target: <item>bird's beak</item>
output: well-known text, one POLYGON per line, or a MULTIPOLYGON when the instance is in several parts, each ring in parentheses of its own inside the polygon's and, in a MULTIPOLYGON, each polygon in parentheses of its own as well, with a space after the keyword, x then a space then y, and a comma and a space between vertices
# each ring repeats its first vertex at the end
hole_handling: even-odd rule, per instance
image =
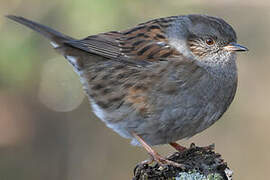
POLYGON ((248 51, 248 48, 247 48, 236 43, 232 42, 232 43, 227 44, 229 45, 224 46, 224 48, 223 49, 227 51, 248 51))

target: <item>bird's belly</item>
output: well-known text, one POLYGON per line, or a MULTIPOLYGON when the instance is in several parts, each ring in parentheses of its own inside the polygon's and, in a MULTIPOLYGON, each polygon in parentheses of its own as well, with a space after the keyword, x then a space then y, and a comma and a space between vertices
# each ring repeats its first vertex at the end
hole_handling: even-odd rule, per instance
POLYGON ((225 81, 213 78, 207 75, 203 75, 198 81, 181 81, 179 86, 177 81, 172 80, 169 84, 167 76, 160 84, 152 85, 150 92, 142 94, 143 91, 138 91, 136 97, 128 97, 135 91, 125 91, 126 94, 123 103, 119 102, 120 106, 115 106, 105 109, 96 104, 95 101, 90 99, 94 113, 109 127, 123 137, 132 139, 132 144, 137 145, 138 143, 131 133, 134 132, 141 136, 148 144, 152 145, 165 144, 185 138, 190 137, 202 131, 210 126, 219 119, 229 106, 234 96, 236 88, 236 79, 225 81), (175 87, 173 92, 172 90, 165 87, 175 87))
MULTIPOLYGON (((220 101, 219 97, 219 93, 224 93, 217 90, 216 91, 215 97, 205 96, 204 98, 200 97, 195 97, 191 95, 185 97, 185 99, 179 99, 179 103, 176 97, 166 97, 167 102, 156 102, 159 108, 151 116, 143 117, 133 109, 129 107, 122 107, 117 111, 111 112, 109 113, 104 111, 93 102, 92 103, 93 110, 98 117, 103 120, 108 127, 112 129, 123 137, 132 139, 132 144, 138 145, 138 143, 134 137, 129 133, 134 132, 140 135, 145 141, 151 145, 165 144, 176 141, 181 139, 190 137, 202 131, 210 126, 219 119, 220 116, 225 112, 228 99, 222 98, 222 103, 216 101, 220 101)), ((215 93, 209 92, 210 95, 215 93)))
POLYGON ((151 125, 147 125, 142 131, 142 136, 145 140, 147 142, 152 145, 165 144, 176 141, 181 139, 190 137, 202 131, 210 126, 215 122, 216 122, 221 115, 225 110, 222 108, 216 108, 211 104, 207 104, 204 106, 190 107, 185 109, 181 108, 177 108, 177 107, 172 110, 168 110, 163 111, 159 120, 153 119, 149 121, 156 121, 155 123, 151 123, 151 125), (165 119, 164 116, 168 116, 165 119))
POLYGON ((236 85, 237 81, 224 82, 220 81, 211 81, 208 79, 207 81, 196 84, 193 89, 186 89, 186 91, 181 91, 173 96, 169 95, 159 99, 156 103, 158 108, 155 114, 149 121, 152 124, 144 127, 149 127, 141 132, 147 132, 149 133, 143 137, 148 143, 152 145, 165 144, 179 140, 184 138, 188 138, 204 130, 209 127, 217 121, 223 114, 227 109, 231 103, 234 97, 236 90, 236 85))

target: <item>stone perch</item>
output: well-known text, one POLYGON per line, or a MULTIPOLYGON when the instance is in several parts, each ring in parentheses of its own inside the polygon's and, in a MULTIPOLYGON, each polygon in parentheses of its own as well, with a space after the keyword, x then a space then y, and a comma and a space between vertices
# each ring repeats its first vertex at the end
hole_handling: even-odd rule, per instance
POLYGON ((184 165, 185 169, 169 166, 162 166, 155 164, 152 166, 145 164, 144 165, 140 164, 135 167, 134 172, 134 176, 132 180, 232 180, 232 176, 233 172, 229 168, 226 162, 222 159, 220 154, 214 152, 214 144, 206 148, 204 147, 198 147, 194 145, 196 144, 191 144, 190 148, 182 152, 176 152, 167 158, 168 159, 184 165))

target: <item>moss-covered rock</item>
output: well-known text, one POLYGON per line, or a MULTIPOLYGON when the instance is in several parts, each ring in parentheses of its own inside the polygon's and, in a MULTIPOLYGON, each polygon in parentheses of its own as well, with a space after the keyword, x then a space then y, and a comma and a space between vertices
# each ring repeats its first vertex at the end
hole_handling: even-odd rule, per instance
POLYGON ((134 170, 134 176, 133 180, 231 180, 232 172, 228 167, 226 162, 222 159, 220 154, 214 152, 212 146, 206 147, 208 148, 202 147, 198 147, 192 144, 189 149, 182 152, 177 152, 171 155, 168 159, 175 162, 182 164, 185 168, 184 169, 177 167, 170 166, 170 165, 166 166, 162 166, 158 164, 151 166, 147 164, 138 164, 134 170))

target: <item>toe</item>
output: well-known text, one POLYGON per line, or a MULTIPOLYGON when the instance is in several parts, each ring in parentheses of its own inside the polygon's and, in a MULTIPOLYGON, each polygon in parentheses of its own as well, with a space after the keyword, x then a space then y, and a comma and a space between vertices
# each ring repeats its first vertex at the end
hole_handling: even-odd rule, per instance
POLYGON ((184 165, 177 163, 173 161, 167 159, 159 155, 157 156, 155 156, 154 159, 159 165, 163 166, 166 165, 164 166, 169 165, 176 167, 178 167, 184 169, 184 165))

